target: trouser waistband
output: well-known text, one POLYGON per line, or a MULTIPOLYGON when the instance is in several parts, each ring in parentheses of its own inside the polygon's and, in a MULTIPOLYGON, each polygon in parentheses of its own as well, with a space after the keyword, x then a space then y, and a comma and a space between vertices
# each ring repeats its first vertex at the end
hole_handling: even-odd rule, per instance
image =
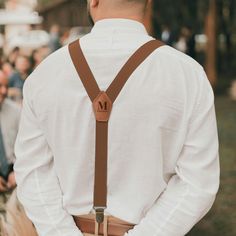
POLYGON ((83 233, 93 234, 96 236, 102 235, 107 236, 122 236, 127 232, 134 227, 134 224, 127 222, 113 216, 109 215, 104 215, 104 222, 99 225, 96 221, 95 216, 96 215, 91 213, 91 214, 75 216, 73 216, 75 222, 77 226, 81 231, 83 233))

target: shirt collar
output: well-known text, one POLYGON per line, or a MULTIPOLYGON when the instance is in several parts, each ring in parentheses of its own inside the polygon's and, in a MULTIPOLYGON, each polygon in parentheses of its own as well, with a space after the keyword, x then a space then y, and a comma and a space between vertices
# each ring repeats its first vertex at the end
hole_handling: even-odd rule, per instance
POLYGON ((108 19, 105 19, 97 21, 92 29, 91 33, 97 32, 112 31, 116 30, 125 32, 129 32, 141 34, 148 34, 143 24, 137 21, 128 19, 120 18, 112 18, 108 19))

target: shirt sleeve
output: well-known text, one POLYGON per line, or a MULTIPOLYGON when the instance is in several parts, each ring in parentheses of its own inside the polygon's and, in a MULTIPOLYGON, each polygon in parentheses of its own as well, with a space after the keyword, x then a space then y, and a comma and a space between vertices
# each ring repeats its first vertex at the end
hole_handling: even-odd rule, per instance
POLYGON ((188 233, 193 226, 209 211, 214 201, 219 185, 219 167, 218 144, 218 138, 214 104, 214 97, 212 89, 203 69, 200 74, 200 89, 198 98, 190 120, 186 137, 183 147, 176 164, 175 173, 169 181, 165 190, 137 226, 124 235, 127 236, 182 236, 188 233))
POLYGON ((17 184, 17 195, 19 200, 23 205, 27 215, 34 224, 40 236, 82 236, 81 231, 76 226, 71 215, 63 208, 62 199, 62 193, 58 179, 54 169, 53 158, 53 153, 45 137, 31 104, 32 102, 29 95, 31 91, 28 81, 26 81, 23 90, 24 97, 18 134, 16 139, 15 148, 16 161, 14 167, 17 184))

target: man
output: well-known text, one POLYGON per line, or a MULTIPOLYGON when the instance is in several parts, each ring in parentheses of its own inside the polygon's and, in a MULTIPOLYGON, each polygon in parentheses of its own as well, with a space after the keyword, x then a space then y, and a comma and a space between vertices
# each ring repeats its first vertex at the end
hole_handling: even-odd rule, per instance
MULTIPOLYGON (((114 104, 109 122, 108 159, 108 184, 106 216, 112 216, 135 226, 123 235, 129 236, 183 236, 211 209, 219 184, 219 170, 218 143, 213 94, 211 87, 201 66, 192 59, 168 46, 163 46, 154 51, 136 70, 129 79, 114 104)), ((23 90, 24 96, 22 118, 15 148, 17 158, 15 169, 18 186, 18 196, 28 215, 35 225, 40 236, 82 236, 82 230, 76 226, 72 216, 78 216, 94 214, 93 203, 95 157, 95 119, 90 99, 75 69, 67 45, 45 59, 27 79, 23 90)), ((89 0, 89 12, 95 24, 90 34, 80 38, 81 48, 101 90, 106 90, 129 57, 139 48, 153 38, 148 35, 142 23, 149 0, 89 0)))
POLYGON ((61 47, 60 38, 60 30, 59 26, 55 24, 56 25, 52 25, 50 29, 50 40, 48 45, 50 50, 50 52, 54 52, 55 51, 61 47))
POLYGON ((22 91, 25 80, 28 76, 30 71, 30 63, 28 57, 24 56, 18 56, 16 59, 15 67, 16 71, 9 77, 9 86, 8 97, 12 98, 13 100, 18 102, 21 103, 22 97, 22 91))
POLYGON ((8 80, 5 74, 0 70, 0 192, 3 193, 13 189, 16 185, 14 173, 13 168, 13 164, 15 160, 14 150, 14 146, 16 137, 18 131, 18 127, 20 115, 20 107, 18 106, 7 98, 6 99, 8 87, 8 80))

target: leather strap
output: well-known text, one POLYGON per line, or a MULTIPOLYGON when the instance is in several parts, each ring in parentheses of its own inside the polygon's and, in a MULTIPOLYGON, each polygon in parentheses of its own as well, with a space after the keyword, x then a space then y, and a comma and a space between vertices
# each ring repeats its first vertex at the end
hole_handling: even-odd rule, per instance
MULTIPOLYGON (((106 91, 107 94, 113 103, 123 87, 130 76, 143 61, 155 50, 160 47, 164 45, 164 43, 158 40, 151 40, 140 47, 129 59, 123 67, 110 85, 106 91)), ((79 40, 76 40, 69 45, 69 50, 73 63, 82 82, 89 96, 91 101, 93 102, 100 92, 101 92, 98 85, 92 72, 82 51, 79 40)))
POLYGON ((112 108, 112 106, 126 82, 131 75, 142 62, 155 50, 164 44, 157 40, 152 40, 146 43, 137 50, 129 59, 117 75, 106 91, 100 91, 99 87, 89 67, 80 45, 79 40, 76 40, 69 45, 69 51, 75 67, 92 103, 96 120, 96 136, 95 159, 94 199, 94 207, 97 217, 96 219, 98 223, 102 223, 107 202, 107 161, 108 123, 112 108))
POLYGON ((99 86, 98 85, 94 77, 81 49, 80 44, 78 39, 70 44, 69 45, 69 49, 70 55, 72 59, 73 63, 82 82, 84 86, 91 101, 93 102, 94 100, 100 92, 99 86))
POLYGON ((121 90, 125 84, 128 79, 129 79, 131 75, 146 58, 154 51, 165 44, 160 41, 156 40, 151 40, 140 47, 129 59, 120 71, 109 87, 106 91, 107 94, 113 103, 118 96, 121 90))

